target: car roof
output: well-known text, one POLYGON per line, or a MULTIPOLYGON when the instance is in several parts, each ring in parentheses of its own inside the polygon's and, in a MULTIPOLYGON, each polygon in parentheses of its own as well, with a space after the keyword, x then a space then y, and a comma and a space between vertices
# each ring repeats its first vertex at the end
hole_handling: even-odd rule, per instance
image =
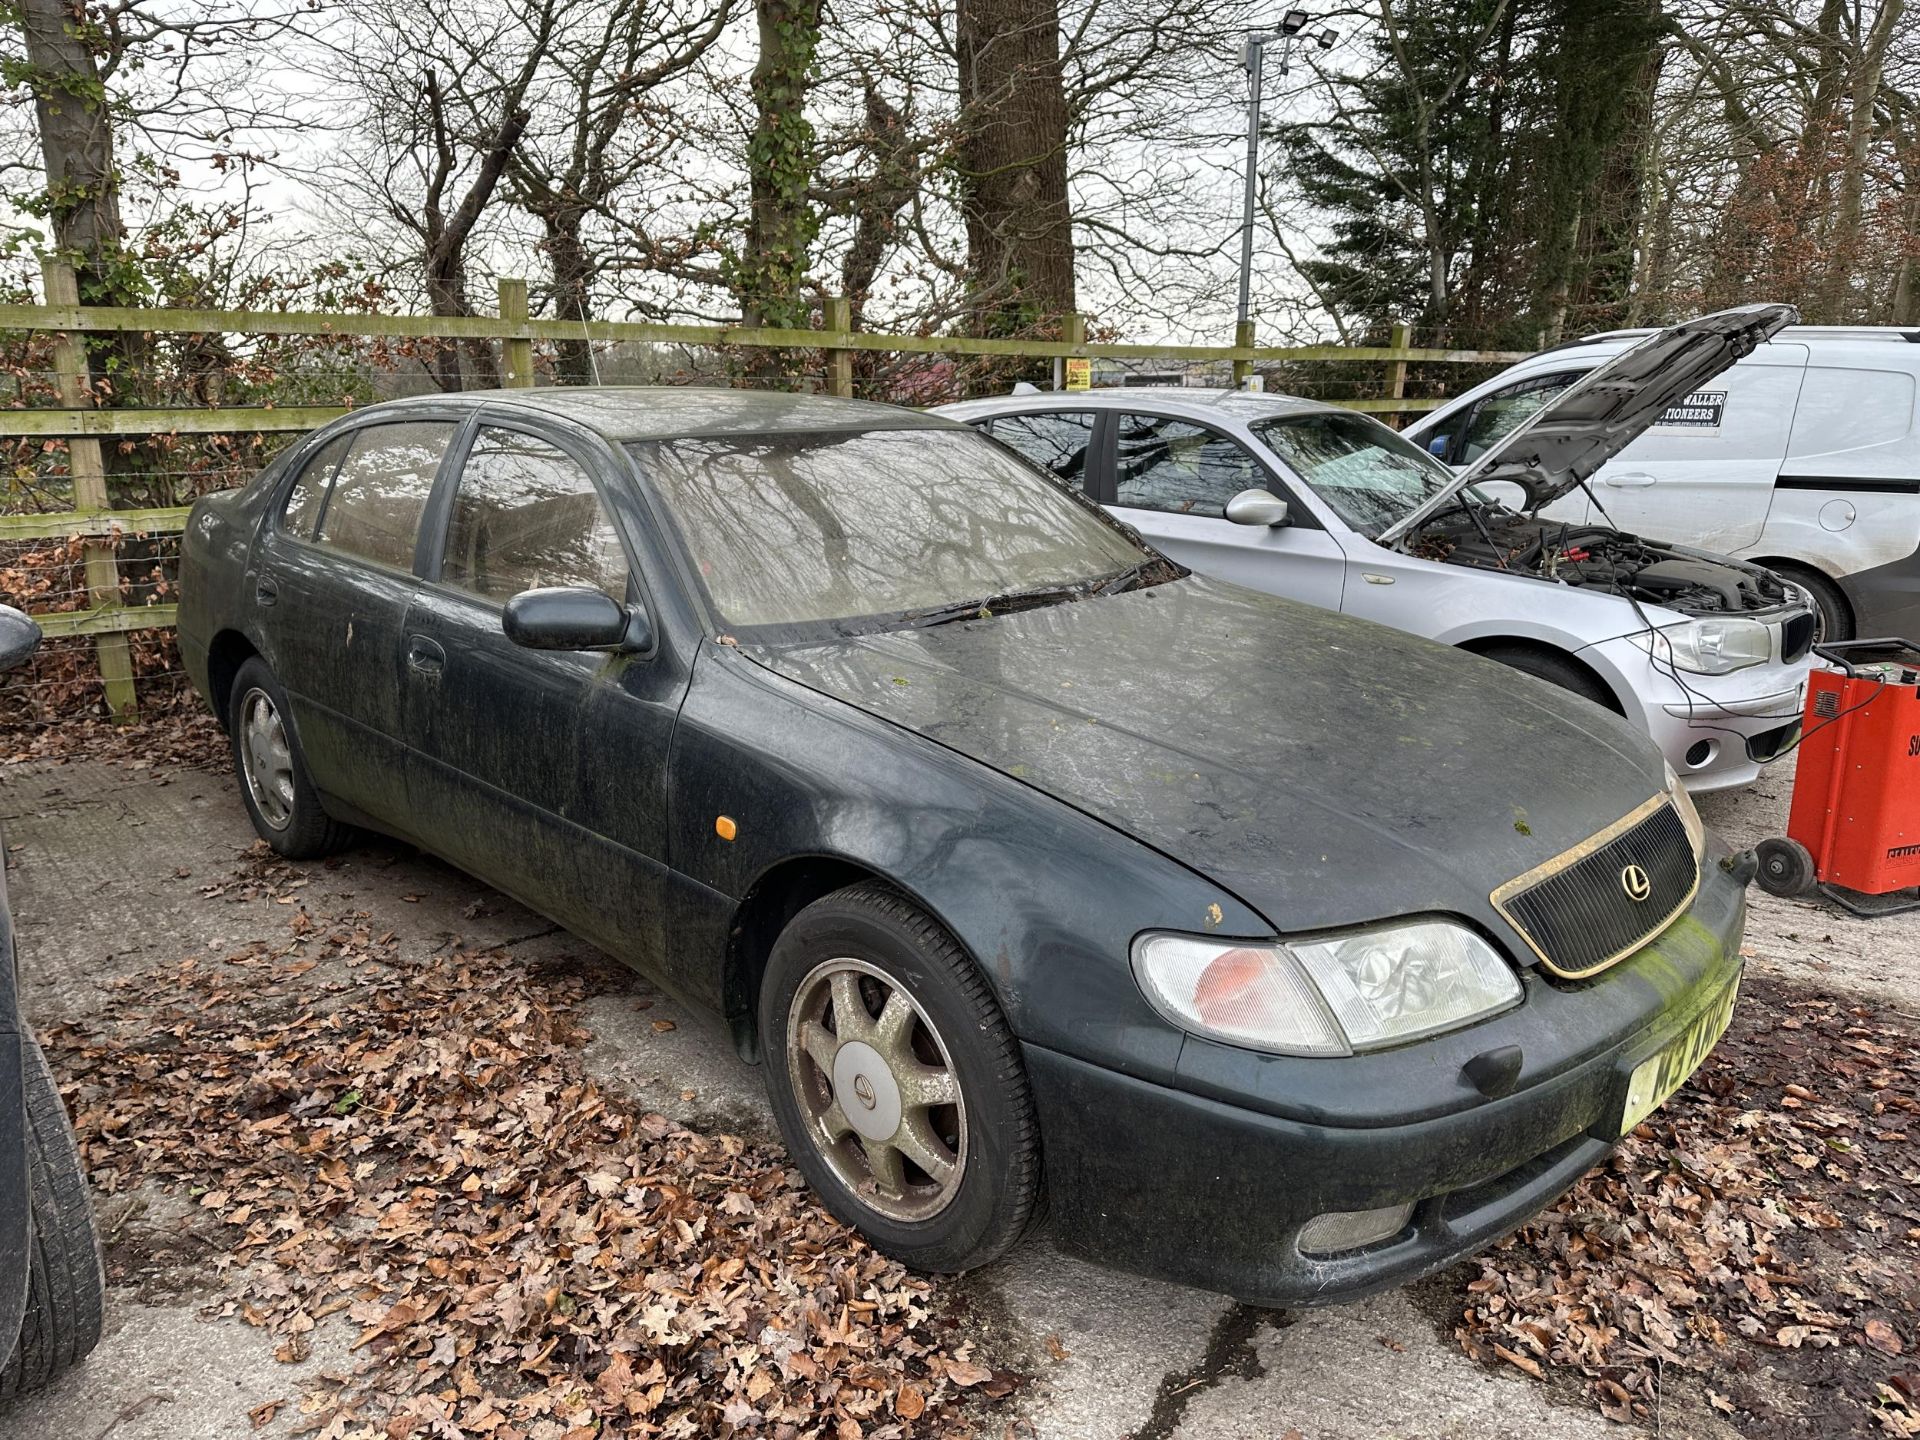
POLYGON ((894 406, 833 397, 710 387, 676 386, 597 386, 501 389, 415 397, 384 402, 373 408, 392 415, 416 408, 447 407, 517 410, 563 419, 587 427, 613 442, 731 434, 953 428, 953 421, 894 406))
POLYGON ((1195 387, 1132 386, 1080 391, 1048 391, 992 397, 937 407, 933 413, 961 418, 1035 409, 1114 409, 1147 408, 1162 414, 1217 421, 1225 418, 1242 424, 1276 416, 1335 411, 1343 408, 1324 402, 1284 394, 1195 387))
MULTIPOLYGON (((1862 368, 1893 368, 1910 371, 1920 369, 1920 329, 1886 326, 1826 326, 1792 325, 1782 328, 1769 343, 1805 345, 1822 364, 1849 363, 1862 368)), ((1570 339, 1543 350, 1517 364, 1532 367, 1549 358, 1564 359, 1611 355, 1650 335, 1660 333, 1655 329, 1622 329, 1570 339)))

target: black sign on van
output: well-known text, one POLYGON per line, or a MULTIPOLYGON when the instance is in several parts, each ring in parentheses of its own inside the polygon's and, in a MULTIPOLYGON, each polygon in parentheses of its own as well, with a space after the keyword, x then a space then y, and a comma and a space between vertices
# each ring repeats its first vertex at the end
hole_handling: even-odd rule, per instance
POLYGON ((1718 429, 1722 423, 1727 391, 1697 391, 1667 409, 1655 423, 1663 427, 1700 428, 1718 429))

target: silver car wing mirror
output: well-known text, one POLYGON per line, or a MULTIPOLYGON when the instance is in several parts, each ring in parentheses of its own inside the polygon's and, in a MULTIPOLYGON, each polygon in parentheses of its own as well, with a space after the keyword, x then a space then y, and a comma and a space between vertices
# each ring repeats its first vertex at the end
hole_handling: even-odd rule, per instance
POLYGON ((1237 493, 1226 503, 1225 516, 1228 520, 1238 524, 1261 527, 1280 527, 1290 524, 1290 508, 1288 502, 1262 488, 1250 488, 1237 493))

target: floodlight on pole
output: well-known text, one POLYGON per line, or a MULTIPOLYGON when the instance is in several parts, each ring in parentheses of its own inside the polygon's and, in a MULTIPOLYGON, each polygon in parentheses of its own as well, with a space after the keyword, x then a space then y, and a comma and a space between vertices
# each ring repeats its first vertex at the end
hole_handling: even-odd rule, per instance
MULTIPOLYGON (((1276 40, 1280 42, 1280 75, 1284 79, 1289 72, 1292 43, 1311 22, 1311 16, 1303 10, 1289 10, 1283 15, 1278 32, 1255 32, 1247 36, 1241 57, 1249 78, 1249 91, 1246 162, 1244 178, 1237 316, 1239 334, 1245 335, 1250 321, 1250 290, 1263 80, 1263 57, 1265 45, 1276 40)), ((1338 38, 1332 27, 1325 27, 1311 37, 1323 51, 1332 48, 1338 38)))

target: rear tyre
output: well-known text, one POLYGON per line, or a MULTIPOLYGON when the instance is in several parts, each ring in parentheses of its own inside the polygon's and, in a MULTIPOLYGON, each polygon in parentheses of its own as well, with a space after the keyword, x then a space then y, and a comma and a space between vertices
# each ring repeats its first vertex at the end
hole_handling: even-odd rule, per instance
POLYGON ((1017 1044, 987 984, 960 946, 934 919, 885 884, 869 881, 829 895, 800 912, 776 941, 762 985, 758 1009, 767 1084, 778 1124, 791 1152, 828 1209, 882 1251, 920 1270, 958 1271, 985 1265, 1013 1247, 1037 1215, 1041 1190, 1038 1124, 1017 1044))
POLYGON ((257 834, 280 854, 292 859, 316 859, 345 847, 354 832, 327 815, 310 780, 290 724, 285 694, 265 662, 255 655, 240 667, 231 690, 228 730, 242 797, 257 834))
POLYGON ((1617 714, 1621 708, 1612 693, 1589 672, 1577 663, 1553 652, 1525 646, 1493 646, 1477 652, 1487 658, 1546 681, 1617 714))
POLYGON ((40 1387, 86 1356, 100 1339, 104 1308, 104 1278, 100 1249, 84 1177, 73 1136, 52 1075, 39 1046, 27 1036, 23 1053, 30 1214, 27 1305, 19 1340, 0 1377, 0 1399, 40 1387))
POLYGON ((1809 568, 1795 565, 1783 566, 1775 565, 1770 567, 1787 580, 1805 590, 1813 601, 1816 613, 1816 629, 1815 644, 1849 640, 1855 636, 1855 624, 1852 609, 1843 592, 1830 578, 1809 568))
POLYGON ((1755 851, 1758 864, 1756 878, 1762 889, 1775 896, 1790 897, 1805 894, 1814 888, 1817 878, 1814 860, 1807 848, 1797 841, 1786 837, 1771 837, 1760 842, 1755 851))

